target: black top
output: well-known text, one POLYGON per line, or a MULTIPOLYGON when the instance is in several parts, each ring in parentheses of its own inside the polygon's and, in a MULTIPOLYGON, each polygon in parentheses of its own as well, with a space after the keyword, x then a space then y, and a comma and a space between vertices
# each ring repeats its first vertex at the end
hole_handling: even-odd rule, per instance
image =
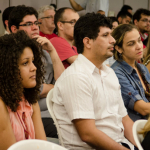
POLYGON ((150 150, 150 130, 146 135, 144 139, 141 144, 144 150, 150 150))

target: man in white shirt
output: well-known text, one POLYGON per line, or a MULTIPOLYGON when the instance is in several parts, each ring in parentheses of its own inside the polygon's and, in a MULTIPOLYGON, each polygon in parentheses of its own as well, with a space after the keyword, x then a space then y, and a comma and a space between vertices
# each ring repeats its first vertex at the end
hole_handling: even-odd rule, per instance
POLYGON ((71 5, 73 8, 74 9, 77 11, 81 11, 81 10, 85 9, 87 13, 93 12, 97 13, 96 12, 100 10, 104 11, 106 16, 107 16, 109 8, 109 0, 88 0, 80 1, 79 4, 74 0, 69 0, 71 5))
POLYGON ((61 130, 62 135, 64 144, 67 149, 72 150, 90 150, 94 149, 117 150, 125 150, 129 149, 134 150, 135 143, 133 138, 132 131, 133 121, 130 119, 124 106, 121 94, 120 87, 118 80, 113 70, 102 63, 114 54, 112 52, 114 48, 115 39, 111 35, 111 30, 112 26, 108 19, 104 16, 99 14, 90 13, 83 16, 78 20, 74 28, 74 38, 77 48, 79 55, 72 65, 65 70, 57 81, 54 88, 53 99, 54 104, 53 106, 54 112, 61 130))

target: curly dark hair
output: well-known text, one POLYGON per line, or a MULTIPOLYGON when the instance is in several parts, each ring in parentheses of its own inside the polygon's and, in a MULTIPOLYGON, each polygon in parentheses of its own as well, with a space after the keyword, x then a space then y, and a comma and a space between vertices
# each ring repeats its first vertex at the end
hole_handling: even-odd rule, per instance
POLYGON ((110 19, 106 17, 105 16, 98 13, 97 14, 93 13, 87 13, 87 14, 79 18, 75 25, 74 30, 74 37, 76 48, 77 46, 78 53, 83 53, 84 46, 83 41, 84 38, 87 37, 94 40, 98 37, 98 33, 100 32, 100 27, 107 27, 111 29, 112 27, 112 25, 110 19))
POLYGON ((36 103, 39 97, 40 90, 40 86, 43 82, 44 78, 44 67, 41 59, 43 56, 42 49, 39 48, 39 44, 33 39, 30 39, 26 33, 24 32, 26 31, 21 30, 14 34, 6 35, 0 37, 0 63, 1 61, 0 70, 0 96, 4 102, 12 111, 16 112, 17 109, 19 105, 19 102, 22 101, 22 97, 23 95, 30 105, 36 103), (30 47, 32 51, 34 56, 34 60, 33 62, 37 69, 36 72, 36 86, 33 88, 27 89, 23 88, 22 83, 22 79, 21 77, 18 62, 19 64, 19 59, 21 55, 26 47, 30 47))

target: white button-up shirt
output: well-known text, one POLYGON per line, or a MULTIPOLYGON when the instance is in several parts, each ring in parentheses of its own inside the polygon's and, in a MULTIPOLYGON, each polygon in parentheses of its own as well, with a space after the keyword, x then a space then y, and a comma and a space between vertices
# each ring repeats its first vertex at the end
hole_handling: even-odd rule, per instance
POLYGON ((73 126, 72 120, 77 119, 94 119, 96 127, 118 143, 122 142, 130 144, 124 136, 124 128, 122 122, 122 118, 126 116, 127 112, 124 106, 123 101, 121 95, 120 86, 117 78, 113 70, 105 65, 102 65, 100 70, 91 62, 85 57, 81 54, 79 54, 78 57, 72 65, 65 70, 57 81, 54 87, 53 100, 54 104, 53 106, 54 112, 59 124, 65 147, 71 150, 83 150, 83 149, 87 150, 92 148, 81 140, 74 125, 73 126))

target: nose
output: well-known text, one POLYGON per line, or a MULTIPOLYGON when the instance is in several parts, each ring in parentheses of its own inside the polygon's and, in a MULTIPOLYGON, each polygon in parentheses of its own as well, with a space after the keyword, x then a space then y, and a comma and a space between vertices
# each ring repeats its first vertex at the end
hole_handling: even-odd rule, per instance
POLYGON ((33 24, 32 26, 32 30, 36 30, 40 27, 37 25, 33 24))
POLYGON ((137 47, 135 48, 140 49, 143 47, 143 42, 137 42, 137 47))
POLYGON ((36 71, 37 69, 33 62, 32 61, 31 67, 31 71, 36 71))
POLYGON ((110 44, 115 44, 116 42, 116 41, 110 34, 110 44))

